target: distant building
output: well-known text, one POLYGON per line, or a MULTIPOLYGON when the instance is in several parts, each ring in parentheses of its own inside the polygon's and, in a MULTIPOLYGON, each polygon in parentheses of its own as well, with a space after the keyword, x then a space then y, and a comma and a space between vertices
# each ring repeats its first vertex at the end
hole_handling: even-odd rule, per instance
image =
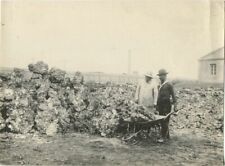
POLYGON ((199 59, 199 80, 200 82, 213 83, 223 83, 224 75, 224 48, 220 48, 206 55, 199 59))

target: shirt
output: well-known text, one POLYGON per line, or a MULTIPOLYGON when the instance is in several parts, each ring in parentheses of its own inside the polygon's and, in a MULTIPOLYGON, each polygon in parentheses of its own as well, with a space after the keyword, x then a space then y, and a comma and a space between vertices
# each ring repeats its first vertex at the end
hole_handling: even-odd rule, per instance
POLYGON ((138 103, 144 106, 148 107, 153 106, 157 104, 158 92, 157 85, 152 79, 152 81, 148 83, 145 81, 140 82, 138 85, 135 96, 135 99, 138 100, 138 103))

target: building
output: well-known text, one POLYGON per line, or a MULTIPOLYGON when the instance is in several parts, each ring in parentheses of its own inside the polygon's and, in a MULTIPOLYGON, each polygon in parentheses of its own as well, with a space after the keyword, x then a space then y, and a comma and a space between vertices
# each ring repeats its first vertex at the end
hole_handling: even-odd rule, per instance
POLYGON ((213 83, 223 83, 224 75, 224 47, 222 48, 220 48, 206 55, 199 59, 199 80, 200 82, 213 83))

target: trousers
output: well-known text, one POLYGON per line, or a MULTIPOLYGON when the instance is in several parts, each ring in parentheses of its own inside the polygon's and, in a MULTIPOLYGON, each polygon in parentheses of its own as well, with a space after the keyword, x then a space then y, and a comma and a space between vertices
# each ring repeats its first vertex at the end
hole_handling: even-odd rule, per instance
MULTIPOLYGON (((170 101, 160 101, 162 102, 158 102, 157 105, 157 110, 159 111, 159 115, 167 116, 166 115, 171 112, 171 105, 170 101)), ((170 138, 169 131, 169 125, 170 115, 168 118, 162 121, 161 122, 161 134, 162 138, 170 138)))

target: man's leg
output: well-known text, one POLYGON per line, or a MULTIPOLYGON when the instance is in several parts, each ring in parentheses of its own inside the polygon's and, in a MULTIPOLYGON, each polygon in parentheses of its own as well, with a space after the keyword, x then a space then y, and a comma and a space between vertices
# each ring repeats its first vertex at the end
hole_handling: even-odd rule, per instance
POLYGON ((164 139, 169 138, 169 118, 170 118, 169 116, 166 120, 162 121, 162 132, 161 132, 163 140, 164 139))
MULTIPOLYGON (((170 137, 169 134, 169 121, 170 117, 169 117, 165 120, 161 121, 161 134, 162 140, 161 138, 160 142, 164 142, 165 139, 170 137)), ((164 103, 162 104, 160 109, 159 110, 159 115, 164 115, 164 116, 168 114, 171 110, 171 105, 168 101, 168 103, 164 103)))
POLYGON ((170 139, 169 124, 170 117, 168 117, 167 132, 167 134, 166 138, 169 139, 170 139))
POLYGON ((167 139, 171 139, 170 138, 169 128, 168 130, 167 139))
MULTIPOLYGON (((166 129, 164 128, 166 128, 166 124, 164 120, 161 120, 160 125, 160 133, 161 137, 158 141, 159 143, 163 143, 165 138, 165 133, 166 129)), ((162 108, 160 111, 159 109, 159 115, 165 116, 165 114, 166 113, 162 112, 162 108)))

